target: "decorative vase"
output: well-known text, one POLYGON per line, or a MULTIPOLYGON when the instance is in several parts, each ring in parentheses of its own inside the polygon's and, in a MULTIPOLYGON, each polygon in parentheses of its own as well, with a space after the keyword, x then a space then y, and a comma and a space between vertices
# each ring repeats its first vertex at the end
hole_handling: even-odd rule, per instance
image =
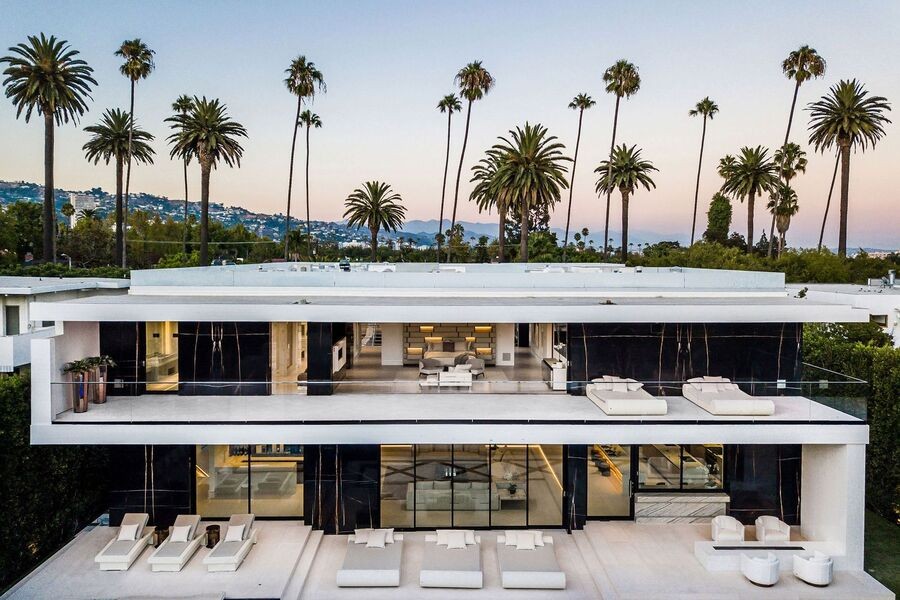
POLYGON ((103 363, 96 368, 94 388, 96 388, 93 399, 94 403, 99 404, 105 403, 107 399, 107 388, 108 366, 103 363))
POLYGON ((72 400, 73 412, 78 413, 82 413, 88 410, 87 384, 86 386, 87 374, 84 372, 70 372, 70 385, 72 392, 72 400))
POLYGON ((85 372, 85 378, 84 383, 86 390, 87 401, 96 403, 97 391, 95 383, 97 379, 96 367, 92 367, 85 372))
POLYGON ((510 484, 508 488, 509 494, 510 496, 514 496, 516 494, 517 490, 517 485, 515 484, 510 484))

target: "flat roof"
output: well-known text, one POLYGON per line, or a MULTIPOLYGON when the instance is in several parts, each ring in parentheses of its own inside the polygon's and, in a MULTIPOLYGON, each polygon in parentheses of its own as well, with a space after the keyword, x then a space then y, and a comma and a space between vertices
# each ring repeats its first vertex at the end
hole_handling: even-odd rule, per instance
POLYGON ((796 291, 805 288, 811 291, 828 292, 838 294, 844 294, 856 296, 876 296, 880 295, 895 296, 900 296, 900 287, 876 286, 853 284, 832 284, 810 283, 804 283, 802 284, 789 284, 788 288, 796 291))
POLYGON ((0 294, 9 295, 35 295, 67 291, 113 289, 127 289, 131 282, 127 279, 101 278, 37 277, 0 276, 0 294))

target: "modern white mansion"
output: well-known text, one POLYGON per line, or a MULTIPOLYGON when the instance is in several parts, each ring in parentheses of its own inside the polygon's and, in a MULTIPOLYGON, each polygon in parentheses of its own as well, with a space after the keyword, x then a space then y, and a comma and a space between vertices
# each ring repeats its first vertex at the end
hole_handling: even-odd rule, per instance
MULTIPOLYGON (((118 525, 124 513, 149 512, 154 525, 170 525, 177 514, 199 514, 205 521, 251 512, 259 519, 298 520, 329 535, 367 527, 433 531, 437 528, 579 530, 594 521, 661 523, 709 522, 716 515, 731 515, 746 525, 767 514, 792 525, 805 546, 833 556, 835 571, 862 572, 866 443, 865 384, 803 362, 802 330, 806 323, 868 321, 869 313, 851 305, 797 297, 787 291, 783 274, 675 268, 628 268, 612 265, 355 265, 345 272, 336 265, 280 264, 133 271, 129 291, 32 304, 32 319, 57 323, 62 334, 32 341, 32 444, 114 444, 110 525, 118 525), (112 356, 107 401, 73 413, 72 387, 61 369, 70 361, 93 355, 112 356), (147 446, 155 453, 148 468, 147 446)), ((710 572, 719 568, 716 548, 698 542, 694 553, 710 572)))

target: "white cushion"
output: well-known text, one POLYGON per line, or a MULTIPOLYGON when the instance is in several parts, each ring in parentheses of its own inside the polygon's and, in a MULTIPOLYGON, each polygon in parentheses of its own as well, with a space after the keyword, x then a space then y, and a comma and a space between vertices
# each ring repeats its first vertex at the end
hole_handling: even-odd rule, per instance
POLYGON ((243 540, 244 528, 245 527, 242 523, 241 525, 233 525, 228 527, 224 541, 227 542, 239 542, 243 540))
POLYGON ((628 392, 628 385, 626 382, 618 381, 612 383, 612 392, 628 392))
POLYGON ((518 535, 517 537, 516 550, 535 550, 535 539, 533 535, 518 535))
POLYGON ((436 530, 437 545, 447 545, 447 536, 455 530, 436 530))
POLYGON ((636 391, 640 390, 643 386, 644 385, 640 382, 632 381, 627 383, 627 387, 628 391, 636 391))
POLYGON ((533 534, 534 538, 534 542, 536 547, 540 547, 544 545, 543 532, 539 530, 530 530, 527 532, 533 534))
POLYGON ((384 530, 386 533, 386 543, 394 543, 395 539, 394 536, 394 529, 392 528, 385 528, 384 530))
POLYGON ((359 529, 354 529, 354 543, 359 544, 364 544, 368 542, 369 535, 372 531, 372 528, 363 528, 359 529))
POLYGON ((117 541, 134 541, 137 539, 138 529, 138 524, 132 524, 128 525, 122 525, 119 530, 117 541))
POLYGON ((174 526, 172 530, 171 539, 172 542, 182 542, 180 543, 189 542, 188 537, 191 529, 191 525, 185 525, 183 526, 174 526))
POLYGON ((384 529, 374 529, 369 532, 366 544, 366 548, 384 548, 386 543, 387 533, 384 529))
POLYGON ((505 546, 516 546, 517 541, 516 539, 519 532, 514 530, 507 530, 504 532, 505 540, 505 546))
POLYGON ((446 536, 448 549, 466 549, 466 532, 462 531, 452 531, 446 536))

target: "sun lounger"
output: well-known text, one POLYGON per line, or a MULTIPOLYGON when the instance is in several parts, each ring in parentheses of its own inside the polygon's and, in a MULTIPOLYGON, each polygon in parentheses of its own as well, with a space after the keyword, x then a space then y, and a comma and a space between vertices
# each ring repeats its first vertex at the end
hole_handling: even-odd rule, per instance
POLYGON ((497 536, 497 549, 502 587, 509 589, 566 589, 566 577, 556 558, 552 537, 547 536, 543 537, 544 546, 535 546, 533 550, 518 549, 515 545, 510 546, 506 545, 506 536, 497 536))
POLYGON ((460 588, 483 588, 483 582, 480 537, 471 533, 473 543, 467 543, 464 548, 450 548, 445 544, 441 545, 437 543, 438 539, 437 535, 426 535, 425 540, 425 547, 419 581, 421 587, 460 588))
POLYGON ((207 567, 208 572, 236 571, 257 541, 257 530, 252 527, 256 516, 252 514, 242 514, 238 515, 232 515, 224 531, 220 540, 205 558, 203 562, 207 567))
POLYGON ((633 379, 624 379, 608 375, 596 380, 586 386, 586 396, 604 412, 608 415, 667 415, 667 401, 663 398, 655 397, 642 389, 642 384, 633 379))
POLYGON ((148 560, 153 572, 176 572, 181 570, 194 554, 201 544, 203 534, 197 532, 200 521, 200 515, 179 515, 176 519, 174 524, 169 531, 169 535, 153 553, 148 560))
POLYGON ((683 386, 683 396, 701 408, 714 415, 768 416, 775 413, 774 403, 771 399, 755 398, 745 393, 735 384, 726 378, 718 377, 701 377, 688 380, 683 386))
POLYGON ((349 536, 346 554, 341 567, 336 576, 336 582, 338 587, 398 587, 400 583, 400 573, 403 544, 403 534, 393 534, 394 543, 385 543, 383 548, 368 547, 364 542, 357 545, 355 535, 349 536))
POLYGON ((100 570, 119 571, 128 570, 133 563, 152 541, 152 530, 145 532, 149 518, 148 513, 126 513, 116 535, 96 556, 94 560, 99 564, 100 570))

